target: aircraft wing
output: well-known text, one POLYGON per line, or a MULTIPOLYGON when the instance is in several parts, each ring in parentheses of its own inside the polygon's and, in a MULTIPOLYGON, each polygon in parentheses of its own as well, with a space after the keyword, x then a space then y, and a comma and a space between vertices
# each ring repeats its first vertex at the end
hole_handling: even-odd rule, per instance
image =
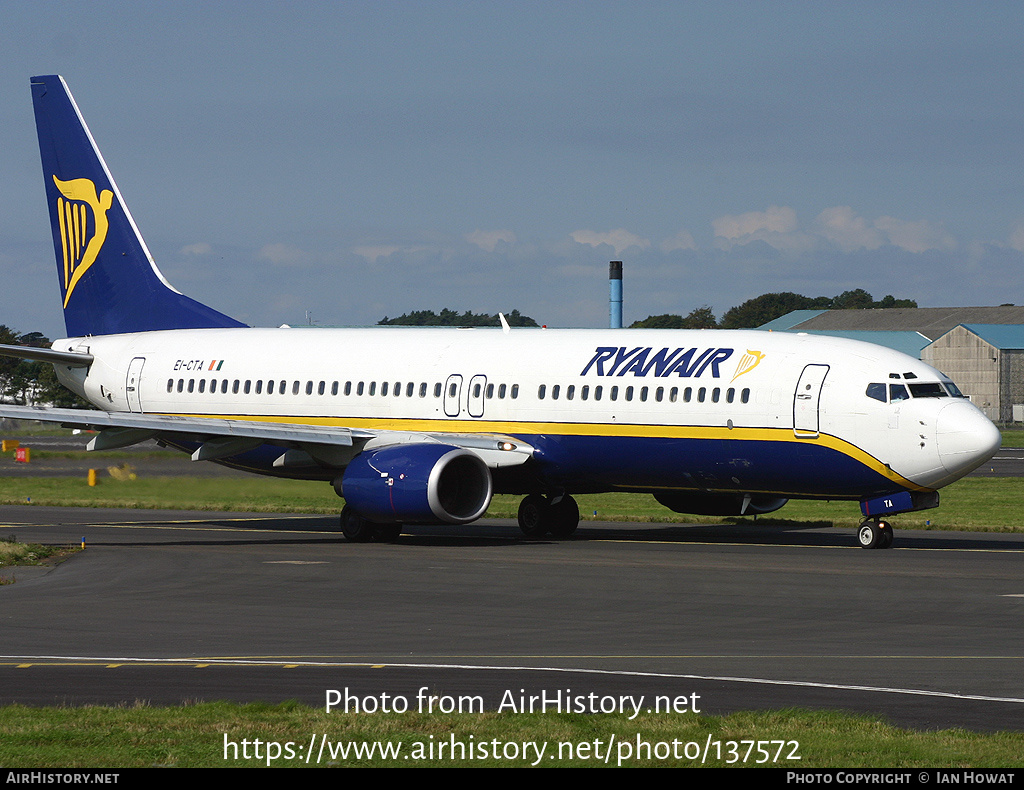
POLYGON ((431 433, 357 429, 229 419, 25 406, 0 405, 0 417, 59 423, 67 427, 100 431, 89 443, 88 450, 103 450, 127 446, 154 438, 175 442, 199 443, 192 455, 192 460, 217 460, 252 450, 264 444, 281 446, 285 452, 274 462, 276 467, 317 465, 342 468, 361 450, 400 444, 439 443, 468 449, 480 455, 489 468, 506 467, 524 463, 534 453, 531 446, 511 436, 490 434, 431 433))

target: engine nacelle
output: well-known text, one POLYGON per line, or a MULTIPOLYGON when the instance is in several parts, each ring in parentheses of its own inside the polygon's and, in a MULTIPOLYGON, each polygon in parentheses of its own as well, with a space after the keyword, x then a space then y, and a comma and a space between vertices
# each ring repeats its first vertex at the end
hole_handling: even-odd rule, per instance
POLYGON ((490 472, 481 457, 468 450, 448 445, 427 443, 393 445, 361 453, 352 460, 335 486, 351 508, 367 520, 379 523, 468 523, 482 516, 490 504, 493 488, 490 472))
POLYGON ((723 516, 753 515, 773 512, 786 504, 789 499, 767 495, 676 493, 655 493, 655 499, 661 504, 676 512, 688 514, 723 516))

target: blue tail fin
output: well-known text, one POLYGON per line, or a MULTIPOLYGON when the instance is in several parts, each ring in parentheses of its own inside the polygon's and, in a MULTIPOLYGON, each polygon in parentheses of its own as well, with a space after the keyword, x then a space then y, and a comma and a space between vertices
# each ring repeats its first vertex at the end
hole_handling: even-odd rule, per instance
POLYGON ((31 78, 35 115, 67 332, 69 336, 79 336, 136 332, 162 329, 236 327, 245 325, 187 297, 169 285, 154 262, 62 77, 54 75, 31 78))

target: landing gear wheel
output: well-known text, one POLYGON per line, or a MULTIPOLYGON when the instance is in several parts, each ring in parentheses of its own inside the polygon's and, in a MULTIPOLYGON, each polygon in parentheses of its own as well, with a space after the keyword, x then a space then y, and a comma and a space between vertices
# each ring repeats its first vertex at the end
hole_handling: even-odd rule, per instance
POLYGON ((891 547, 894 537, 893 527, 887 522, 882 521, 866 520, 858 527, 858 541, 861 547, 867 549, 887 549, 891 547))
POLYGON ((577 530, 580 518, 579 509, 575 500, 570 495, 564 495, 557 504, 549 505, 551 516, 551 523, 550 530, 553 536, 558 539, 568 538, 577 530))
POLYGON ((375 529, 380 526, 367 520, 346 505, 342 510, 340 518, 342 532, 347 539, 353 542, 370 542, 374 539, 375 529))
POLYGON ((877 548, 881 537, 881 531, 876 523, 872 521, 865 521, 860 526, 858 530, 858 541, 861 547, 865 549, 873 549, 877 548))
POLYGON ((531 494, 523 499, 518 510, 518 522, 523 535, 529 538, 539 538, 544 536, 548 531, 551 520, 551 508, 547 500, 539 494, 531 494))

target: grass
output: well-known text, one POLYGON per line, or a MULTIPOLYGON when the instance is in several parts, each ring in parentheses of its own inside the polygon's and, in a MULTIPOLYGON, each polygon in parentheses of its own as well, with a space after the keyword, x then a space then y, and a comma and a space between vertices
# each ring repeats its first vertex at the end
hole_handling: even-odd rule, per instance
MULTIPOLYGON (((268 744, 276 744, 282 756, 268 763, 279 767, 304 765, 305 753, 314 738, 317 752, 322 738, 332 744, 401 744, 398 757, 339 755, 322 759, 319 766, 455 766, 496 767, 527 766, 538 760, 532 750, 526 758, 504 757, 503 745, 530 742, 544 747, 543 767, 604 765, 603 752, 613 743, 609 765, 666 767, 701 765, 700 759, 686 760, 686 744, 722 743, 719 757, 713 745, 707 765, 741 764, 748 745, 742 743, 732 755, 728 744, 745 740, 787 742, 776 763, 777 745, 768 746, 771 767, 814 768, 955 768, 1016 767, 1024 765, 1024 733, 977 734, 959 730, 924 733, 895 728, 877 717, 796 710, 719 716, 642 713, 633 720, 618 714, 378 714, 330 713, 293 702, 276 705, 217 702, 169 708, 134 707, 32 708, 17 706, 0 707, 0 764, 8 768, 253 767, 267 765, 268 744), (476 746, 473 759, 437 759, 440 743, 450 748, 451 740, 476 746), (637 758, 636 742, 651 744, 651 758, 637 758), (261 742, 260 759, 255 758, 257 738, 261 742), (286 759, 288 745, 298 757, 286 759), (795 751, 800 760, 784 759, 795 751), (493 760, 497 740, 499 757, 493 760)), ((756 745, 750 750, 749 765, 758 759, 756 745)))
MULTIPOLYGON (((50 565, 58 563, 80 549, 75 547, 55 546, 19 542, 13 534, 5 539, 0 539, 0 570, 17 566, 27 566, 50 565)), ((11 584, 15 579, 8 574, 0 575, 0 585, 11 584)))
MULTIPOLYGON (((0 478, 0 504, 262 512, 337 514, 343 504, 327 483, 261 477, 241 478, 142 477, 130 482, 103 477, 99 486, 89 487, 84 476, 73 478, 0 478)), ((940 508, 895 516, 896 528, 1021 532, 1020 504, 1024 499, 1024 478, 994 478, 968 477, 942 490, 940 508)), ((725 519, 673 513, 656 502, 651 495, 612 493, 576 497, 584 520, 643 521, 677 523, 720 523, 724 521, 743 523, 752 519, 725 519)), ((826 502, 793 500, 777 513, 757 518, 759 524, 803 522, 821 522, 842 527, 855 527, 862 517, 856 502, 826 502)), ((495 497, 486 518, 515 518, 521 497, 501 494, 495 497)))

